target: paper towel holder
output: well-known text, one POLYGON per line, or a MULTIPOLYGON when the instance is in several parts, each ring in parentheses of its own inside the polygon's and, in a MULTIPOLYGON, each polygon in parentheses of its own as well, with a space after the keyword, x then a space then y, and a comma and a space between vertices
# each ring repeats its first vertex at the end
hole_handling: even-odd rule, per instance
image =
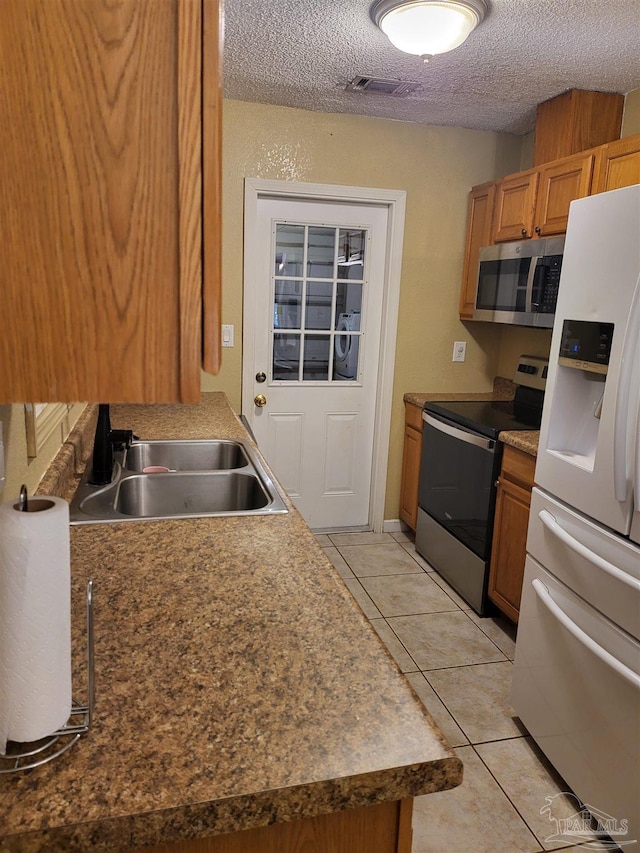
POLYGON ((94 659, 93 602, 93 581, 89 579, 86 590, 87 647, 88 696, 86 704, 82 704, 73 699, 69 721, 50 735, 30 743, 18 743, 9 742, 6 755, 0 755, 0 775, 28 770, 45 764, 63 754, 91 729, 95 696, 94 659))

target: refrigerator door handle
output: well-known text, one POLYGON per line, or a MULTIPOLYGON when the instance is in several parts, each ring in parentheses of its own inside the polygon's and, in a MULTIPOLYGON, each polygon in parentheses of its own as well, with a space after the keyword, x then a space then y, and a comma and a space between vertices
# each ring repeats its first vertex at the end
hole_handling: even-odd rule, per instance
POLYGON ((629 399, 632 387, 633 375, 633 367, 636 355, 640 333, 640 276, 636 284, 630 307, 630 312, 623 343, 620 373, 616 397, 617 397, 614 425, 613 460, 614 476, 614 489, 616 501, 626 502, 628 495, 627 445, 627 434, 629 414, 629 399))
POLYGON ((597 567, 615 579, 629 586, 636 592, 640 592, 640 581, 590 550, 565 530, 548 510, 543 509, 538 513, 538 517, 546 528, 572 550, 597 567))
POLYGON ((604 663, 637 689, 640 689, 640 676, 603 648, 567 615, 553 598, 545 584, 538 578, 534 578, 531 582, 536 595, 539 599, 551 613, 573 637, 584 646, 604 663))

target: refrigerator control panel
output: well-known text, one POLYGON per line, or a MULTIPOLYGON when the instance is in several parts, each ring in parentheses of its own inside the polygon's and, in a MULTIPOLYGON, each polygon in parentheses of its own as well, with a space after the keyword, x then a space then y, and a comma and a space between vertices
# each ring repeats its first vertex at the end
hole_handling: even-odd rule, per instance
POLYGON ((589 321, 565 320, 563 324, 563 329, 559 355, 559 363, 563 366, 603 374, 607 373, 610 356, 615 324, 589 321))

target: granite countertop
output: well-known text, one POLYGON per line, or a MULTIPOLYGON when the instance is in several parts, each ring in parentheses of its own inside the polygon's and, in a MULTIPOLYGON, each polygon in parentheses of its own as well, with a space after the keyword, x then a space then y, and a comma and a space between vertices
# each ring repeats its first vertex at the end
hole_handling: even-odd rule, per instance
MULTIPOLYGON (((87 525, 71 528, 75 693, 83 700, 84 589, 87 578, 94 578, 97 695, 93 730, 62 757, 38 769, 0 778, 0 851, 84 851, 119 850, 216 834, 446 789, 461 783, 462 767, 352 598, 305 523, 287 500, 290 512, 284 515, 87 525)), ((142 438, 246 438, 246 432, 221 393, 208 393, 200 405, 111 406, 112 426, 132 429, 142 438)), ((73 491, 74 477, 87 454, 85 439, 69 440, 38 491, 73 491)), ((90 432, 96 415, 91 410, 80 426, 90 432)))
MULTIPOLYGON (((422 408, 425 402, 440 400, 445 401, 462 400, 479 401, 490 400, 501 401, 514 399, 515 385, 509 380, 502 377, 495 377, 493 390, 489 392, 457 392, 453 393, 439 392, 405 392, 403 399, 405 403, 409 403, 422 408)), ((540 432, 531 430, 513 430, 500 432, 499 440, 533 456, 537 455, 540 432)))

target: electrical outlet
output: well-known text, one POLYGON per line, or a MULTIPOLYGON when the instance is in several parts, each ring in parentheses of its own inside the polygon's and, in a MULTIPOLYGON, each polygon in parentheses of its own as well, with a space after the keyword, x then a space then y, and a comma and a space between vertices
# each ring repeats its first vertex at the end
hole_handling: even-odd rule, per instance
POLYGON ((222 324, 222 347, 234 347, 234 325, 228 324, 222 324))
POLYGON ((452 361, 455 362, 464 362, 466 355, 466 341, 454 341, 452 361))

